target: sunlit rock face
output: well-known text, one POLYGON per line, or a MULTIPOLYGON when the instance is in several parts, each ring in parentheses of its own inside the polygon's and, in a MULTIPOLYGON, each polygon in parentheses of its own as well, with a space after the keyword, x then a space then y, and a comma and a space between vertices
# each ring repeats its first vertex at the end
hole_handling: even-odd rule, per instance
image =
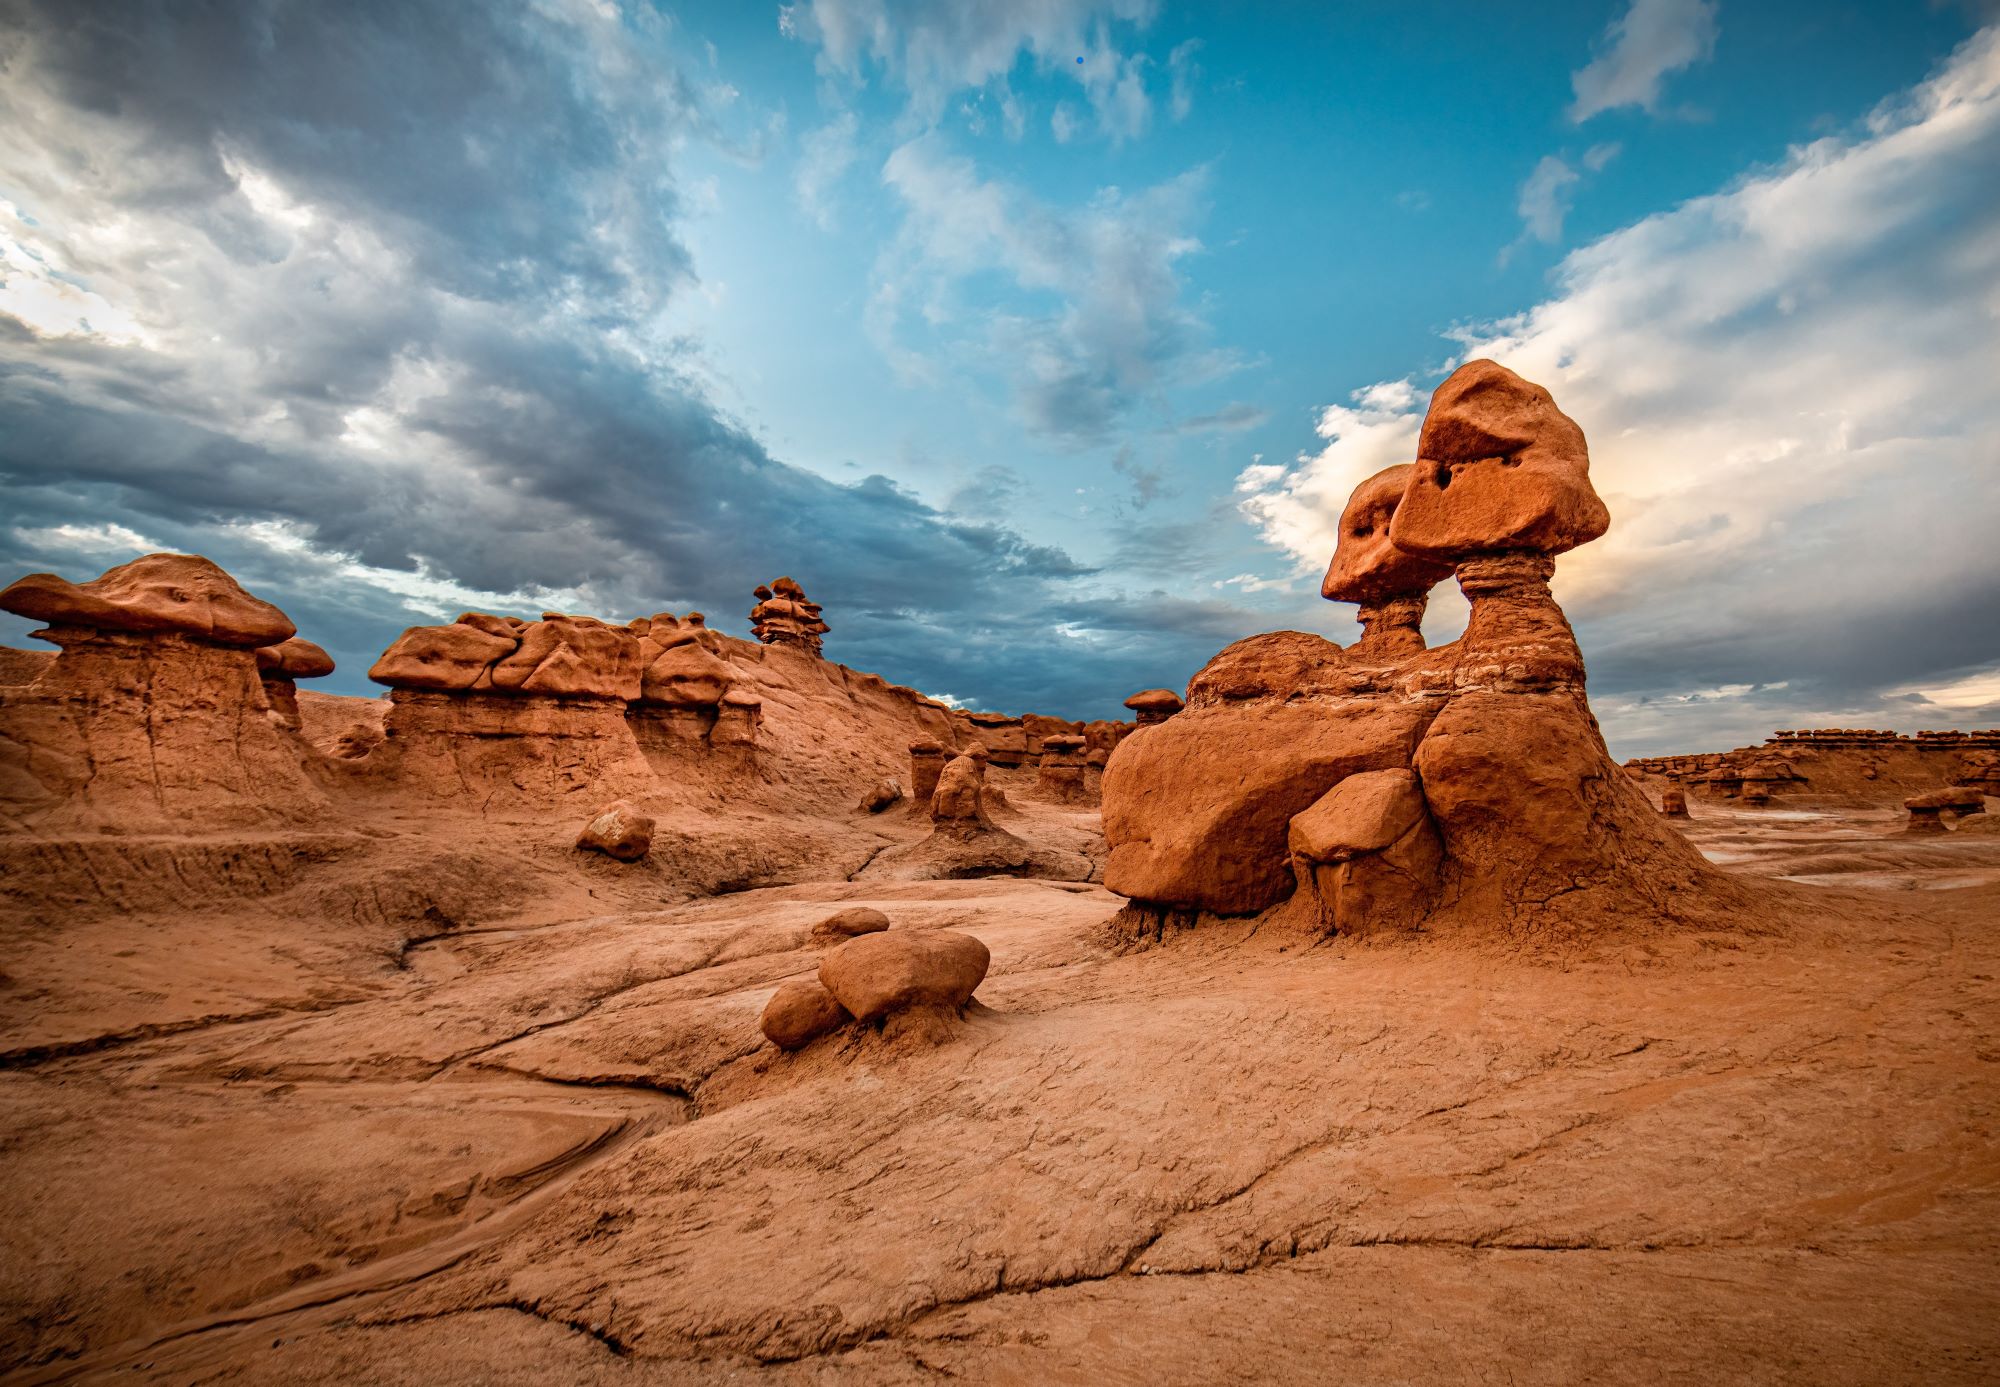
POLYGON ((1186 710, 1131 735, 1110 759, 1103 781, 1107 887, 1155 910, 1254 915, 1294 896, 1298 918, 1339 933, 1482 924, 1514 929, 1594 928, 1628 919, 1667 919, 1712 874, 1609 758, 1585 697, 1582 653, 1547 584, 1557 554, 1604 534, 1609 515, 1590 486, 1584 435, 1543 390, 1493 362, 1475 361, 1457 370, 1434 394, 1415 460, 1364 480, 1346 505, 1322 594, 1358 604, 1363 638, 1347 649, 1303 632, 1277 632, 1231 645, 1190 681, 1186 710), (1472 609, 1465 635, 1446 647, 1425 649, 1419 625, 1431 585, 1454 574, 1472 609))

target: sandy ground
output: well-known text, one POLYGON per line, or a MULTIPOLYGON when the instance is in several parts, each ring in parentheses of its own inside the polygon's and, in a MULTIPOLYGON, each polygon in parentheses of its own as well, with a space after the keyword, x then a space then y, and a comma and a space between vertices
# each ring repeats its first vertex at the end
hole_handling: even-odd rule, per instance
MULTIPOLYGON (((1967 1383, 2000 1381, 2000 834, 1898 839, 1888 811, 1737 810, 1698 801, 1688 833, 1715 862, 1766 882, 1760 914, 1706 934, 1630 934, 1552 956, 1456 936, 1328 943, 1235 924, 1137 936, 1101 887, 1041 881, 808 881, 687 901, 653 875, 472 824, 445 836, 386 819, 369 833, 126 844, 125 869, 92 858, 103 892, 10 912, 0 1050, 0 1139, 5 1162, 0 1358, 13 1380, 242 1383, 1228 1383, 1967 1383), (772 988, 817 966, 810 926, 846 904, 876 905, 900 928, 969 930, 995 955, 976 1009, 940 1043, 920 1024, 853 1031, 787 1057, 763 1044, 755 1021, 772 988)), ((80 846, 15 844, 6 866, 31 878, 80 846)), ((1026 801, 1024 823, 1074 834, 1075 823, 1026 801)))

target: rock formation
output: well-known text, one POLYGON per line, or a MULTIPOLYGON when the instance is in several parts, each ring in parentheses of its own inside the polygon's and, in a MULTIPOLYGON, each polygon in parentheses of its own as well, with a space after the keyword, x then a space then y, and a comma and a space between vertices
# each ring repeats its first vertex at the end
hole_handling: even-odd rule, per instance
POLYGON ((1080 735, 1052 735, 1042 740, 1036 789, 1046 798, 1063 803, 1077 802, 1086 798, 1085 738, 1080 735))
POLYGON ((1162 722, 1182 710, 1184 705, 1181 696, 1168 689, 1153 689, 1139 692, 1124 700, 1124 706, 1133 710, 1139 727, 1151 726, 1162 722))
POLYGON ((760 1018, 760 1028, 765 1036, 781 1049, 795 1052, 855 1019, 817 979, 800 979, 784 983, 771 997, 760 1018))
POLYGON ((860 801, 859 808, 868 813, 882 813, 903 798, 903 790, 899 781, 892 777, 885 777, 872 785, 860 801))
POLYGON ((822 637, 830 628, 822 618, 820 606, 808 600, 800 585, 790 577, 780 577, 769 585, 755 588, 757 603, 750 613, 754 635, 763 643, 795 646, 816 657, 822 654, 822 637))
POLYGON ((1911 835, 1933 835, 1947 832, 1947 824, 1961 817, 1985 813, 1984 796, 1975 788, 1955 786, 1931 791, 1906 799, 1904 804, 1910 816, 1904 832, 1911 835))
POLYGON ((255 656, 266 701, 278 725, 289 731, 298 731, 301 725, 296 686, 296 680, 323 677, 334 672, 335 663, 323 648, 312 642, 295 636, 277 644, 256 649, 255 656))
POLYGON ((818 980, 848 1014, 863 1022, 878 1019, 892 1012, 918 1006, 961 1008, 969 1002, 988 969, 991 956, 985 944, 972 936, 945 930, 904 930, 858 936, 829 952, 820 962, 818 980))
POLYGON ((656 825, 654 819, 626 800, 617 800, 599 810, 586 825, 576 842, 577 849, 600 852, 622 862, 638 861, 650 851, 656 825))
POLYGON ((1662 791, 1661 813, 1667 818, 1686 818, 1690 817, 1686 792, 1680 785, 1670 785, 1662 791))
POLYGON ((937 742, 929 739, 919 739, 909 745, 912 811, 928 816, 932 800, 947 759, 945 748, 937 742))
POLYGON ((644 794, 655 782, 626 717, 627 703, 640 697, 643 688, 642 643, 635 631, 591 618, 549 612, 539 621, 467 612, 449 625, 408 628, 370 669, 369 678, 391 689, 383 746, 362 764, 384 781, 444 799, 470 792, 531 801, 598 793, 644 794))
POLYGON ((153 553, 78 585, 51 574, 31 574, 0 592, 0 609, 48 623, 36 636, 61 650, 30 683, 0 692, 0 814, 16 822, 114 825, 124 831, 209 829, 299 822, 319 817, 327 803, 304 766, 309 750, 270 716, 257 650, 292 640, 296 629, 279 609, 247 593, 221 568, 199 556, 153 553))
POLYGON ((812 928, 812 936, 816 939, 843 940, 864 934, 881 932, 891 928, 889 917, 879 910, 868 907, 850 907, 825 918, 812 928))
POLYGON ((1347 505, 1324 591, 1362 606, 1363 639, 1350 649, 1299 631, 1257 636, 1225 649, 1190 681, 1187 710, 1163 723, 1146 721, 1117 749, 1104 772, 1105 884, 1153 913, 1255 915, 1292 896, 1288 914, 1340 932, 1481 924, 1519 931, 1580 930, 1671 917, 1712 872, 1609 759, 1585 698, 1582 655, 1547 586, 1556 555, 1604 533, 1609 517, 1590 485, 1583 435, 1542 390, 1492 362, 1476 361, 1457 370, 1434 394, 1414 463, 1368 478, 1347 505), (1472 605, 1466 633, 1453 645, 1426 651, 1418 625, 1429 583, 1449 569, 1472 605))

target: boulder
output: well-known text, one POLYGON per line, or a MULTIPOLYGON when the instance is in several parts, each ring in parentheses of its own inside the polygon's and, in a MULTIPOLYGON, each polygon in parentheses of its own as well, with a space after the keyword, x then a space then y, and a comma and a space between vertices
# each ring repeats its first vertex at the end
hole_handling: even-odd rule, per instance
POLYGON ((872 1020, 905 1008, 922 1005, 961 1007, 968 1003, 988 970, 991 955, 980 939, 944 930, 904 930, 866 935, 848 941, 828 953, 819 966, 819 981, 848 1012, 860 1020, 872 1020))
POLYGON ((814 936, 848 938, 889 930, 891 921, 882 911, 867 907, 851 907, 835 913, 819 922, 812 931, 814 936))
POLYGON ((1434 392, 1418 440, 1418 455, 1390 525, 1390 543, 1404 553, 1453 564, 1477 554, 1522 551, 1553 555, 1602 536, 1609 527, 1609 513, 1589 483, 1587 445, 1582 430, 1556 407, 1548 391, 1490 360, 1474 360, 1457 369, 1434 392))
POLYGON ((766 1005, 760 1020, 760 1028, 765 1036, 784 1051, 796 1051, 854 1019, 835 997, 816 980, 803 979, 787 982, 779 987, 766 1005))
POLYGON ((879 813, 885 811, 904 797, 900 782, 892 777, 885 777, 874 784, 862 797, 859 808, 868 813, 879 813))
POLYGON ((297 633, 294 625, 276 606, 248 594, 228 573, 203 556, 161 553, 147 555, 109 570, 96 579, 78 584, 49 573, 29 574, 0 591, 0 609, 56 627, 86 628, 93 631, 185 636, 213 645, 256 649, 286 641, 297 633))
POLYGON ((655 825, 654 819, 640 811, 628 801, 618 800, 600 809, 583 830, 576 842, 577 849, 601 852, 623 862, 637 861, 649 852, 655 825))
POLYGON ((1341 646, 1317 634, 1286 630, 1249 637, 1224 648, 1200 669, 1188 685, 1188 704, 1192 707, 1266 699, 1282 699, 1322 681, 1326 672, 1341 665, 1344 655, 1341 646))

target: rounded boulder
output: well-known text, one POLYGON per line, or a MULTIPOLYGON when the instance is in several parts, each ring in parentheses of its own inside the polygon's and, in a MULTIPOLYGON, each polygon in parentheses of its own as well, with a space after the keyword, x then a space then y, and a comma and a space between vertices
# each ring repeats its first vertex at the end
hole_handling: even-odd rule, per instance
POLYGON ((908 1007, 923 1005, 964 1006, 971 998, 990 966, 990 950, 977 938, 948 930, 904 931, 873 933, 849 940, 826 955, 819 968, 819 981, 848 1012, 860 1020, 872 1020, 908 1007))

